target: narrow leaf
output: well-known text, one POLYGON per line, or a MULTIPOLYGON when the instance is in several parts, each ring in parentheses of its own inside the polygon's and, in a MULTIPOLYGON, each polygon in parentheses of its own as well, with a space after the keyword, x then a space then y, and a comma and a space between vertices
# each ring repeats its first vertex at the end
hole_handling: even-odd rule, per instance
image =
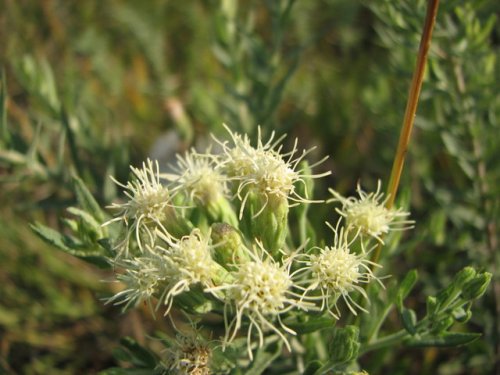
POLYGON ((64 251, 72 253, 71 252, 74 250, 67 246, 67 241, 65 240, 65 236, 58 232, 54 230, 39 223, 30 224, 31 229, 41 238, 46 242, 64 251))
POLYGON ((133 339, 129 337, 125 337, 120 340, 121 344, 130 351, 131 356, 131 361, 134 365, 153 369, 156 365, 156 358, 153 353, 143 347, 133 339))
POLYGON ((305 334, 314 332, 323 329, 334 328, 337 321, 331 317, 311 317, 308 321, 304 322, 286 322, 287 326, 295 331, 300 334, 305 334))
POLYGON ((70 152, 72 158, 77 172, 81 175, 83 170, 82 169, 79 156, 78 154, 78 150, 74 134, 71 128, 69 118, 67 113, 63 108, 60 114, 61 118, 61 122, 66 133, 70 152))
POLYGON ((479 333, 468 333, 448 332, 442 334, 438 336, 423 336, 419 338, 412 337, 412 338, 406 341, 406 345, 414 347, 451 347, 469 344, 470 343, 478 339, 482 335, 479 333))
POLYGON ((94 231, 99 234, 101 234, 101 227, 100 223, 98 223, 92 215, 85 211, 74 207, 68 207, 67 211, 76 216, 89 228, 90 228, 94 231))
POLYGON ((413 335, 417 332, 415 325, 416 325, 417 321, 416 315, 414 311, 410 309, 403 308, 401 315, 403 325, 407 332, 413 335))
POLYGON ((403 301, 409 294, 415 285, 418 279, 418 274, 417 270, 413 269, 408 272, 403 280, 400 285, 398 291, 397 296, 397 300, 396 302, 399 310, 402 311, 403 307, 403 301))
POLYGON ((99 223, 105 222, 105 215, 104 213, 90 191, 88 189, 85 184, 76 174, 73 178, 73 184, 77 199, 82 209, 92 214, 99 223))

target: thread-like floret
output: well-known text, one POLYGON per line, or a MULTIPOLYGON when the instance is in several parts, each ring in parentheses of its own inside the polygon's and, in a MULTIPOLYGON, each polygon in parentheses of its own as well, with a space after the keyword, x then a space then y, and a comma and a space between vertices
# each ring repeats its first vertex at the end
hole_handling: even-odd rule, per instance
MULTIPOLYGON (((305 150, 297 157, 297 139, 291 152, 281 153, 282 148, 280 144, 284 136, 276 140, 274 131, 267 142, 263 142, 259 126, 257 146, 253 147, 250 142, 249 138, 232 132, 226 127, 232 138, 232 144, 220 142, 225 152, 221 160, 221 168, 228 176, 233 185, 234 192, 241 201, 240 216, 241 219, 246 202, 250 194, 257 194, 263 203, 254 216, 258 216, 265 208, 270 201, 279 201, 286 199, 295 202, 311 202, 308 197, 299 195, 296 190, 296 183, 304 183, 304 177, 318 178, 330 174, 330 172, 314 175, 304 175, 302 170, 298 170, 298 165, 309 152, 305 150)), ((323 159, 315 165, 325 161, 323 159)))
POLYGON ((259 242, 258 247, 254 249, 257 254, 248 250, 251 260, 237 265, 237 269, 232 274, 231 283, 214 289, 221 290, 226 290, 225 320, 226 324, 226 344, 232 341, 242 326, 244 317, 248 318, 249 324, 247 335, 247 340, 249 357, 252 358, 251 342, 252 332, 255 327, 259 337, 259 348, 264 344, 264 331, 273 331, 281 338, 290 351, 290 345, 283 331, 293 335, 297 334, 281 322, 280 315, 294 308, 307 310, 315 305, 301 299, 301 295, 294 292, 294 284, 293 277, 290 272, 293 257, 286 258, 282 264, 275 261, 262 246, 259 242), (234 318, 229 322, 228 316, 234 312, 234 318), (273 323, 278 320, 278 327, 273 323))
POLYGON ((356 254, 350 251, 351 244, 356 240, 357 233, 347 233, 342 227, 339 231, 337 224, 337 228, 331 227, 335 234, 333 246, 327 246, 323 248, 313 248, 311 253, 305 255, 304 270, 307 275, 306 279, 309 284, 305 289, 305 293, 316 293, 303 298, 312 301, 320 301, 322 310, 326 309, 336 318, 340 318, 340 312, 337 306, 337 301, 339 297, 343 298, 351 312, 356 316, 357 312, 355 308, 365 311, 351 296, 351 292, 358 292, 366 299, 367 295, 362 285, 368 283, 374 279, 378 280, 372 272, 370 266, 380 266, 366 259, 367 253, 356 254), (350 240, 349 235, 353 236, 350 240))
POLYGON ((176 168, 177 175, 174 180, 179 190, 185 193, 190 201, 194 201, 199 204, 206 206, 216 201, 227 194, 227 188, 226 184, 227 178, 218 169, 213 155, 209 154, 199 154, 192 150, 183 156, 178 155, 176 168))
POLYGON ((381 184, 379 180, 376 192, 367 193, 361 189, 360 185, 356 186, 360 198, 351 197, 345 198, 332 189, 329 190, 335 197, 329 201, 339 201, 343 207, 336 209, 339 214, 345 218, 347 227, 358 231, 363 235, 367 235, 382 243, 384 242, 382 236, 392 230, 403 230, 413 228, 414 221, 406 219, 409 214, 401 209, 389 209, 385 207, 388 197, 384 198, 384 194, 381 190, 381 184))
POLYGON ((192 286, 199 284, 203 289, 215 286, 213 280, 220 277, 221 267, 211 258, 211 246, 209 242, 210 236, 205 236, 196 228, 192 233, 177 240, 171 238, 163 232, 157 231, 157 244, 153 246, 147 246, 144 256, 128 259, 116 259, 114 263, 115 267, 125 269, 124 273, 118 275, 117 279, 125 284, 125 289, 108 300, 115 301, 119 304, 125 303, 125 307, 145 301, 151 306, 151 298, 156 298, 166 306, 165 314, 169 313, 175 297, 190 290, 192 286))
POLYGON ((176 193, 161 183, 160 178, 158 162, 153 162, 148 159, 146 163, 143 163, 142 168, 130 167, 134 177, 125 185, 117 181, 111 177, 116 184, 123 188, 128 200, 123 203, 113 203, 110 208, 117 210, 115 217, 102 225, 107 225, 113 222, 122 222, 125 226, 125 238, 117 247, 118 253, 127 255, 129 242, 131 235, 135 233, 135 237, 139 248, 143 253, 144 243, 151 244, 154 236, 154 228, 161 225, 162 222, 171 219, 175 216, 175 207, 172 202, 172 196, 176 193))

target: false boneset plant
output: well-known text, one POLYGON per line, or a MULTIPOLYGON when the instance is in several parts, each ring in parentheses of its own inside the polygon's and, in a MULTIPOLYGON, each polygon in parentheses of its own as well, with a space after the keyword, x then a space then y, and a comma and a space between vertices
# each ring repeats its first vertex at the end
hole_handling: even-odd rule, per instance
MULTIPOLYGON (((200 374, 260 374, 267 370, 273 373, 363 373, 359 359, 365 353, 398 346, 454 346, 468 343, 478 338, 479 334, 449 331, 455 323, 470 320, 472 302, 483 295, 492 274, 478 272, 469 267, 459 272, 448 286, 433 296, 428 296, 425 314, 419 319, 415 311, 405 306, 405 300, 418 279, 414 269, 400 282, 389 279, 390 271, 382 268, 381 250, 386 241, 396 241, 392 233, 413 228, 414 223, 405 210, 393 206, 420 88, 425 53, 421 53, 416 76, 413 83, 402 135, 387 194, 382 193, 380 182, 375 191, 365 191, 358 185, 356 196, 344 197, 332 188, 326 201, 313 199, 313 181, 330 173, 314 173, 313 169, 325 159, 309 165, 306 159, 309 151, 299 151, 296 141, 289 152, 282 145, 283 137, 264 139, 260 131, 255 142, 227 127, 228 141, 214 138, 213 152, 198 153, 195 149, 179 157, 171 173, 162 173, 157 161, 148 160, 139 167, 131 167, 131 178, 125 183, 114 180, 123 190, 125 198, 104 210, 98 205, 79 178, 74 177, 74 188, 81 207, 68 209, 74 217, 64 221, 73 234, 62 234, 36 223, 33 228, 41 237, 65 251, 103 267, 112 268, 121 290, 107 299, 108 303, 122 306, 125 310, 146 304, 153 314, 170 318, 176 336, 158 335, 167 348, 162 353, 154 354, 130 339, 121 340, 124 347, 119 358, 130 362, 135 369, 147 373, 200 374), (313 228, 308 219, 308 207, 319 204, 330 206, 325 226, 332 234, 326 239, 320 238, 325 228, 313 228), (393 309, 397 309, 402 325, 400 330, 382 334, 382 326, 393 309), (176 328, 182 315, 190 323, 187 328, 176 328), (361 318, 366 312, 370 319, 361 318)), ((115 368, 104 373, 127 373, 135 370, 115 368)), ((428 42, 430 35, 428 31, 423 38, 428 42)))
MULTIPOLYGON (((114 269, 116 280, 122 284, 121 291, 108 298, 106 302, 124 306, 124 310, 146 304, 154 314, 171 317, 174 310, 183 312, 191 323, 189 331, 177 329, 176 338, 163 337, 168 349, 158 357, 148 352, 149 361, 144 360, 145 349, 128 340, 122 342, 133 354, 143 359, 135 364, 159 373, 199 374, 236 373, 243 367, 249 373, 259 373, 269 366, 313 373, 355 370, 357 357, 361 353, 405 342, 414 345, 452 345, 465 343, 477 338, 476 334, 452 333, 447 331, 455 321, 464 321, 470 318, 470 303, 483 293, 491 275, 468 268, 461 272, 450 286, 434 297, 429 297, 427 315, 419 323, 414 312, 404 307, 403 301, 416 280, 416 273, 411 271, 402 283, 388 291, 387 309, 394 305, 400 310, 405 329, 381 338, 372 333, 368 341, 355 318, 361 312, 370 312, 370 295, 384 291, 384 277, 374 274, 382 267, 371 259, 373 251, 390 232, 410 229, 414 223, 403 209, 386 208, 387 199, 381 191, 380 182, 375 192, 365 192, 358 185, 357 196, 344 197, 331 188, 329 201, 315 201, 311 196, 313 180, 330 173, 314 174, 304 158, 309 152, 298 152, 296 144, 290 152, 283 151, 282 138, 274 140, 274 133, 266 143, 259 137, 254 146, 249 139, 228 129, 230 141, 217 141, 222 152, 200 154, 193 150, 179 157, 173 173, 161 174, 158 162, 147 160, 140 168, 132 167, 130 180, 125 183, 116 182, 124 190, 124 200, 109 206, 110 217, 98 206, 79 179, 75 179, 75 187, 83 209, 69 209, 78 219, 65 221, 78 236, 62 235, 38 224, 33 227, 43 238, 76 255, 114 269), (331 220, 325 224, 332 233, 330 242, 305 240, 295 246, 288 219, 290 212, 313 204, 331 204, 331 220), (103 251, 89 251, 97 242, 103 251), (208 316, 211 322, 209 331, 204 325, 208 316), (318 341, 311 346, 311 337, 318 341)), ((381 324, 386 316, 372 316, 381 324)), ((298 226, 305 225, 305 221, 298 220, 298 226)))

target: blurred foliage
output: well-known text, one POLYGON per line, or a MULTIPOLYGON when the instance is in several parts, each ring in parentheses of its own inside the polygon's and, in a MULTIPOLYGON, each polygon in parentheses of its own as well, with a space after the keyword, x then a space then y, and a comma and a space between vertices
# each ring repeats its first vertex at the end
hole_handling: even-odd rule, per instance
MULTIPOLYGON (((218 133, 223 122, 252 134, 259 123, 268 134, 274 128, 299 137, 301 147, 318 146, 318 153, 332 156, 322 168, 335 172, 328 183, 342 193, 360 178, 367 187, 388 176, 397 139, 425 12, 425 0, 354 2, 337 0, 309 1, 209 1, 183 2, 152 0, 147 2, 127 1, 0 0, 0 65, 3 70, 0 97, 0 250, 2 290, 0 294, 0 373, 90 373, 114 364, 110 348, 124 332, 143 342, 144 330, 131 315, 118 319, 116 309, 103 308, 99 298, 110 285, 97 282, 107 276, 49 249, 28 230, 28 223, 37 221, 62 229, 65 207, 75 205, 74 176, 82 178, 100 203, 108 203, 118 194, 108 175, 125 180, 129 163, 136 164, 159 147, 161 156, 184 150, 196 143, 202 145, 210 132, 218 133), (175 134, 177 142, 164 141, 165 134, 175 134)), ((418 224, 416 233, 401 246, 385 267, 401 278, 413 266, 420 270, 419 292, 434 296, 458 270, 471 263, 493 273, 495 279, 468 326, 485 334, 457 356, 454 350, 393 351, 365 357, 362 364, 372 373, 490 374, 498 359, 500 301, 498 236, 500 159, 499 26, 496 0, 469 2, 454 0, 441 3, 403 186, 403 194, 418 224)), ((401 327, 397 314, 389 314, 388 325, 401 327)), ((331 208, 326 206, 315 217, 322 219, 331 208)), ((416 296, 409 304, 425 306, 416 296)), ((158 321, 145 323, 158 328, 163 323, 158 321)))

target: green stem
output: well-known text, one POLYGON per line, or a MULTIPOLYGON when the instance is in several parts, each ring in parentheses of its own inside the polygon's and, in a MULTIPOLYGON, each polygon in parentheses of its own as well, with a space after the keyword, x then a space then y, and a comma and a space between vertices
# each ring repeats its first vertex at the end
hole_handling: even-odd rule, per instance
MULTIPOLYGON (((393 346, 402 342, 407 338, 413 336, 404 329, 402 330, 373 341, 369 340, 367 344, 362 347, 360 351, 360 356, 368 352, 384 348, 393 346)), ((429 324, 433 321, 440 321, 450 314, 454 309, 464 304, 464 300, 459 298, 454 301, 448 302, 440 311, 433 315, 431 320, 429 316, 424 317, 422 320, 415 325, 416 332, 421 335, 429 329, 429 324)))
MULTIPOLYGON (((429 0, 427 10, 423 31, 418 52, 416 66, 411 84, 399 141, 394 160, 387 189, 387 195, 388 199, 385 206, 389 209, 392 209, 397 192, 401 176, 413 126, 418 102, 422 85, 432 33, 435 23, 439 0, 429 0)), ((371 260, 376 263, 379 260, 382 247, 380 244, 374 252, 371 260)))
POLYGON ((408 332, 404 329, 395 333, 381 338, 373 342, 362 347, 359 354, 360 356, 368 352, 388 347, 394 346, 399 343, 402 342, 405 338, 410 336, 408 332))
MULTIPOLYGON (((368 352, 389 347, 393 347, 397 344, 401 343, 407 338, 413 336, 404 329, 399 331, 376 340, 368 343, 361 348, 359 354, 360 356, 368 352)), ((425 317, 414 326, 416 330, 420 335, 429 323, 429 317, 425 317)))
POLYGON ((387 317, 394 307, 394 306, 391 302, 384 310, 380 315, 378 318, 378 320, 373 329, 370 333, 368 337, 368 342, 372 341, 373 339, 377 337, 380 330, 387 317))

